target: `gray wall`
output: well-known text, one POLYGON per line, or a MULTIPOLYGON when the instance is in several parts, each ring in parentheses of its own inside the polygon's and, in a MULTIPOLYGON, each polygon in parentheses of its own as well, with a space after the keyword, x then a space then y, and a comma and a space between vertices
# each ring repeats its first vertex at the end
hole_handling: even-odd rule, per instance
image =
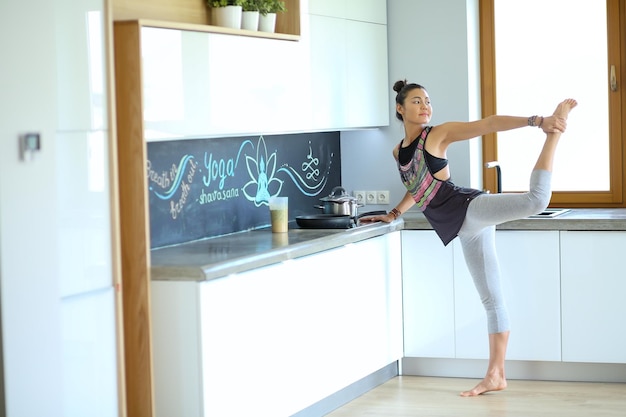
MULTIPOLYGON (((348 190, 389 190, 391 204, 387 206, 365 206, 360 212, 381 209, 390 210, 402 197, 406 191, 400 181, 391 150, 405 136, 402 124, 395 117, 395 94, 391 86, 399 78, 424 85, 428 89, 433 105, 432 125, 448 121, 466 121, 480 118, 480 99, 478 17, 478 0, 472 0, 388 0, 389 84, 389 96, 390 126, 371 130, 341 132, 342 158, 342 185, 348 190)), ((452 145, 448 151, 453 181, 458 185, 482 188, 480 138, 452 145)))

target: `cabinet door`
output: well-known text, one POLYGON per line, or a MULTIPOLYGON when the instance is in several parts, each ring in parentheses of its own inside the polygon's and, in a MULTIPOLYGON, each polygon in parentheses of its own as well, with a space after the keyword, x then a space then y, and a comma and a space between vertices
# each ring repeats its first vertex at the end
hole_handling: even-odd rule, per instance
POLYGON ((387 26, 379 24, 322 16, 310 15, 310 47, 312 114, 312 123, 315 129, 342 129, 384 126, 389 125, 389 93, 387 47, 387 26))
POLYGON ((346 62, 345 46, 346 42, 346 33, 344 20, 337 18, 321 16, 310 16, 311 91, 312 99, 312 122, 315 129, 340 129, 346 124, 345 120, 346 104, 344 99, 347 95, 346 62))
POLYGON ((204 416, 290 415, 297 411, 293 406, 295 401, 288 387, 290 379, 285 377, 285 369, 293 369, 297 343, 300 339, 300 327, 310 324, 300 318, 291 291, 294 272, 288 263, 280 263, 200 284, 200 344, 202 348, 202 406, 204 416), (284 394, 285 401, 279 401, 278 393, 284 394))
POLYGON ((341 18, 345 18, 346 14, 347 0, 309 0, 308 5, 310 14, 331 17, 341 18))
POLYGON ((346 20, 346 77, 347 85, 346 108, 347 124, 349 128, 385 126, 389 124, 389 92, 392 88, 389 84, 387 58, 387 25, 346 20))
POLYGON ((149 140, 221 136, 235 134, 258 134, 305 130, 310 128, 311 118, 308 53, 301 43, 252 37, 144 27, 142 33, 143 84, 145 137, 149 140))
POLYGON ((88 293, 66 298, 62 301, 63 379, 63 395, 64 416, 80 416, 113 417, 118 415, 117 361, 116 353, 114 289, 110 288, 105 290, 88 293))
POLYGON ((455 354, 454 337, 454 321, 453 252, 451 246, 445 247, 433 230, 426 231, 402 231, 402 256, 404 331, 404 351, 406 357, 421 357, 454 358, 455 354))
POLYGON ((205 283, 200 286, 204 415, 291 415, 399 359, 402 355, 399 325, 401 318, 400 256, 398 235, 387 235, 205 283))
POLYGON ((386 0, 345 0, 345 15, 347 19, 383 24, 387 25, 387 7, 386 0))
POLYGON ((309 13, 311 14, 353 20, 385 24, 387 23, 386 4, 386 0, 309 0, 309 13))
MULTIPOLYGON (((246 134, 279 132, 305 130, 310 127, 310 91, 308 85, 308 53, 299 42, 278 41, 271 39, 215 34, 209 34, 209 68, 208 85, 210 101, 209 110, 210 133, 242 133, 246 134)), ((186 60, 191 66, 194 62, 194 51, 190 50, 186 60)), ((186 88, 193 89, 194 85, 190 82, 186 88)))
POLYGON ((626 304, 624 300, 626 293, 626 280, 624 270, 624 256, 626 245, 626 232, 618 231, 563 231, 561 236, 562 303, 563 341, 563 361, 576 362, 626 363, 626 335, 623 330, 626 319, 626 304))
MULTIPOLYGON (((561 357, 560 330, 560 311, 559 234, 555 231, 498 231, 496 236, 502 283, 511 321, 511 333, 506 359, 559 361, 561 357)), ((460 243, 457 239, 454 243, 455 255, 455 290, 456 354, 458 358, 488 358, 488 344, 486 315, 466 266, 460 243)))

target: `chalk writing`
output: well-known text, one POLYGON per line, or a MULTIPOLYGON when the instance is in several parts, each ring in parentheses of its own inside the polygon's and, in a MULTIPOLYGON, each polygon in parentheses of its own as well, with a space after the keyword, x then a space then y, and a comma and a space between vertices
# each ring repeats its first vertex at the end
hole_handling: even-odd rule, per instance
POLYGON ((197 164, 192 155, 184 155, 181 159, 178 166, 173 164, 169 172, 162 171, 161 174, 152 169, 152 163, 148 160, 147 166, 149 183, 157 185, 166 192, 155 191, 151 184, 149 188, 160 200, 169 200, 170 206, 169 212, 172 219, 176 219, 184 207, 187 202, 193 180, 197 170, 197 164), (174 195, 180 191, 180 195, 177 201, 173 201, 174 195))

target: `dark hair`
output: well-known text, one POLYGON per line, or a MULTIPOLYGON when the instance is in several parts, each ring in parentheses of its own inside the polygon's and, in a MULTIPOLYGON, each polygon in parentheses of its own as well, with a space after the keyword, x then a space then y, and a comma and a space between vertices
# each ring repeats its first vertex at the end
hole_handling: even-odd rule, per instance
MULTIPOLYGON (((399 80, 395 82, 393 86, 393 90, 397 93, 396 98, 396 104, 404 105, 408 92, 414 89, 420 89, 427 90, 422 85, 415 83, 408 83, 406 79, 402 80, 399 80)), ((396 111, 396 118, 401 121, 403 121, 402 115, 396 111)))

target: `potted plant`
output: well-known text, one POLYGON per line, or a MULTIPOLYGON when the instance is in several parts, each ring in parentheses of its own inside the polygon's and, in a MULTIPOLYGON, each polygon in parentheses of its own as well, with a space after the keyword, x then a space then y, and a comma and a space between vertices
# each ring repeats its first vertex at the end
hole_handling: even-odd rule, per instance
POLYGON ((243 29, 257 31, 259 23, 259 0, 243 0, 242 7, 243 10, 242 15, 242 19, 241 28, 243 29))
POLYGON ((242 5, 245 0, 207 0, 207 4, 212 10, 211 18, 212 24, 219 26, 237 29, 241 29, 242 9, 242 5))
POLYGON ((259 10, 260 14, 259 21, 259 30, 266 32, 275 32, 276 16, 277 13, 283 13, 287 11, 284 0, 259 0, 259 10))

